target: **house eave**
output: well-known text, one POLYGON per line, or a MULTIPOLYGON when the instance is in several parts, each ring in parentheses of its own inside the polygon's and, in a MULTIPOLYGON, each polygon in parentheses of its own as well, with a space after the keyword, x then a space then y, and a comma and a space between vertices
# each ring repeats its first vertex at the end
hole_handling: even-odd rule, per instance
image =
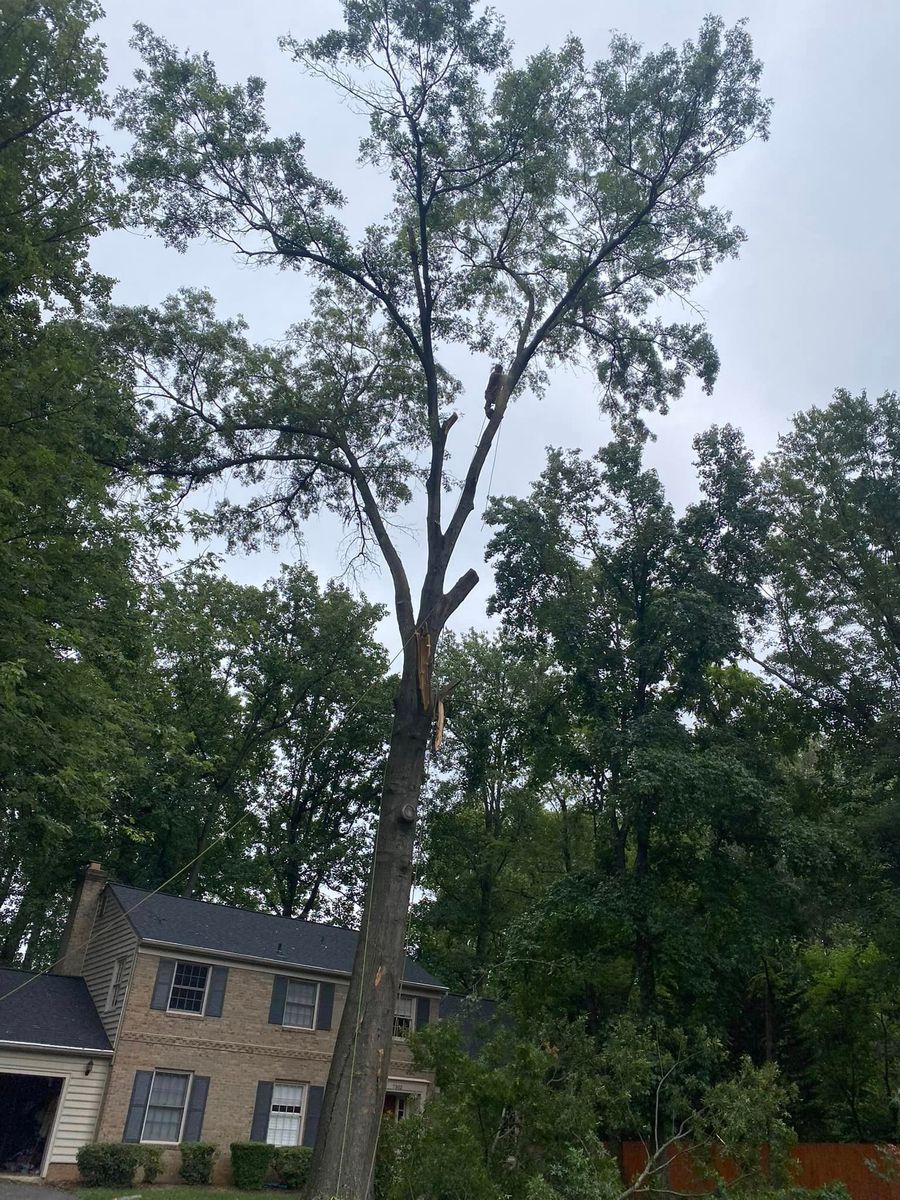
POLYGON ((103 1049, 99 1047, 59 1045, 54 1043, 22 1041, 0 1038, 0 1047, 47 1052, 76 1054, 84 1056, 112 1058, 114 1053, 113 1049, 103 1049))
MULTIPOLYGON (((165 941, 160 939, 140 938, 139 943, 140 947, 149 947, 176 953, 180 952, 205 957, 214 957, 237 963, 244 962, 271 968, 277 970, 307 972, 345 981, 350 979, 350 973, 310 964, 290 962, 282 958, 265 957, 242 954, 212 948, 165 941)), ((450 990, 445 986, 409 980, 403 980, 404 984, 412 989, 420 989, 436 995, 444 995, 450 990)))

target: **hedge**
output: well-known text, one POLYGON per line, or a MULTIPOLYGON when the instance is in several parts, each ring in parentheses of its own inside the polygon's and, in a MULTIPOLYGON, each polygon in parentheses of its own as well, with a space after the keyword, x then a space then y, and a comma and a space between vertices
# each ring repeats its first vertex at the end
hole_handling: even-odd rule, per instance
POLYGON ((312 1156, 312 1149, 308 1147, 285 1146, 276 1148, 272 1161, 272 1165, 282 1184, 289 1190, 299 1190, 305 1185, 309 1170, 310 1161, 312 1156))
POLYGON ((218 1151, 214 1144, 195 1142, 197 1143, 183 1143, 180 1148, 181 1152, 181 1164, 179 1172, 180 1176, 185 1183, 193 1185, 205 1185, 211 1182, 213 1163, 218 1151))
POLYGON ((138 1164, 138 1155, 134 1146, 120 1143, 103 1143, 99 1142, 84 1145, 78 1149, 76 1159, 82 1182, 88 1186, 128 1187, 132 1185, 136 1168, 138 1164))
POLYGON ((258 1189, 262 1187, 277 1147, 261 1142, 233 1142, 230 1147, 233 1180, 236 1187, 244 1189, 258 1189))

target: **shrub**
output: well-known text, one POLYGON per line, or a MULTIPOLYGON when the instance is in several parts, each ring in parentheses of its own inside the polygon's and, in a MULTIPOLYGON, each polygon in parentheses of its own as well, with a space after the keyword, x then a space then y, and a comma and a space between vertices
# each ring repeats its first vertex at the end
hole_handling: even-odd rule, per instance
POLYGON ((181 1164, 179 1174, 185 1183, 195 1185, 205 1185, 211 1182, 212 1169, 214 1160, 217 1154, 217 1148, 214 1144, 196 1142, 181 1144, 181 1164))
POLYGON ((230 1145, 233 1180, 236 1187, 244 1189, 258 1189, 262 1187, 276 1148, 266 1143, 256 1142, 235 1142, 230 1145))
POLYGON ((88 1187, 128 1187, 133 1184, 135 1171, 139 1158, 139 1148, 129 1144, 96 1142, 84 1145, 77 1152, 77 1163, 82 1182, 88 1187))
POLYGON ((149 1146, 134 1147, 136 1165, 140 1165, 143 1169, 143 1182, 149 1184, 155 1182, 162 1168, 162 1148, 149 1146))
POLYGON ((272 1160, 272 1165, 282 1184, 290 1190, 298 1190, 303 1187, 307 1179, 312 1151, 310 1147, 295 1147, 287 1146, 277 1148, 272 1160))

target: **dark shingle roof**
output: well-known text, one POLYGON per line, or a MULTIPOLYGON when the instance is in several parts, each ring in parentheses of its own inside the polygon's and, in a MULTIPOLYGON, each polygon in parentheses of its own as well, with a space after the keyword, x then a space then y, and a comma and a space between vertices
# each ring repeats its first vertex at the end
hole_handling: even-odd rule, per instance
POLYGON ((94 1051, 109 1051, 111 1047, 83 978, 71 976, 41 975, 30 972, 0 969, 0 1041, 82 1049, 94 1051))
MULTIPOLYGON (((347 974, 351 973, 358 934, 348 929, 240 909, 220 904, 187 899, 160 892, 152 893, 118 884, 110 884, 111 888, 139 937, 144 940, 200 949, 347 974)), ((440 982, 413 960, 407 957, 403 977, 408 983, 440 988, 440 982)))

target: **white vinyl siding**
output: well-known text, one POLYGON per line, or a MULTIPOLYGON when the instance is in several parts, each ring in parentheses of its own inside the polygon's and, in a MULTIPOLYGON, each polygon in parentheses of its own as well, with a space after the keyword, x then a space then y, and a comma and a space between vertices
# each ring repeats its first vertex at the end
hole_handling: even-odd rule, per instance
POLYGON ((125 1000, 137 944, 137 938, 114 895, 107 890, 103 914, 95 922, 85 957, 83 975, 110 1042, 115 1044, 120 1017, 125 1000), (118 960, 123 960, 113 1004, 107 1009, 106 1002, 110 994, 110 987, 118 960))
POLYGON ((89 1075, 85 1075, 85 1070, 92 1057, 89 1052, 74 1054, 18 1050, 0 1045, 0 1072, 16 1074, 30 1074, 63 1078, 64 1082, 59 1108, 56 1115, 51 1143, 45 1156, 45 1166, 51 1163, 75 1163, 77 1150, 95 1137, 97 1122, 109 1069, 109 1058, 93 1058, 93 1066, 89 1075))

